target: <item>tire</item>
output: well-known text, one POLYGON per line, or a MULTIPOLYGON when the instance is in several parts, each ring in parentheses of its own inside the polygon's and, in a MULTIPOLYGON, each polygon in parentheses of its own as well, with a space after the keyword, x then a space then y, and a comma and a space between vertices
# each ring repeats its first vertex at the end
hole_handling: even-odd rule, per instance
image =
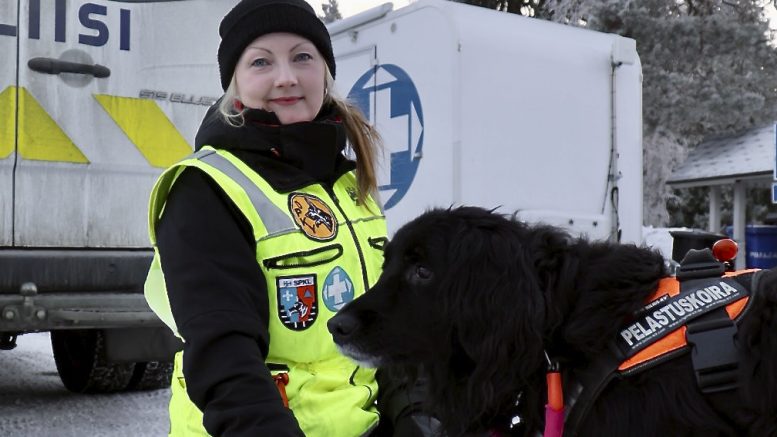
POLYGON ((135 363, 108 363, 106 359, 104 334, 103 330, 63 330, 51 332, 51 341, 55 362, 60 378, 67 389, 77 393, 108 393, 122 391, 127 388, 134 372, 135 363))
POLYGON ((173 362, 163 362, 154 361, 150 362, 136 363, 132 377, 126 389, 140 391, 162 389, 170 386, 173 370, 173 362))

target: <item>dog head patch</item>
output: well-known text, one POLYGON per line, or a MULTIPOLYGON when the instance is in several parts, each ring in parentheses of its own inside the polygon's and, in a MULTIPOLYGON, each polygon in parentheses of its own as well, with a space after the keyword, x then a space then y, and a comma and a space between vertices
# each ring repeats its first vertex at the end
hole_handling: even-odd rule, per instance
POLYGON ((319 241, 325 241, 333 239, 337 233, 337 222, 331 208, 319 198, 312 195, 300 193, 292 193, 289 197, 289 209, 297 225, 307 237, 319 241))
POLYGON ((316 279, 316 275, 301 275, 299 276, 279 277, 276 281, 278 309, 279 317, 283 325, 290 329, 300 331, 306 329, 313 324, 317 317, 318 313, 318 308, 316 279))
POLYGON ((326 306, 330 311, 335 312, 339 311, 344 305, 353 300, 355 295, 353 283, 345 270, 338 266, 332 269, 325 279, 322 291, 322 298, 326 306))

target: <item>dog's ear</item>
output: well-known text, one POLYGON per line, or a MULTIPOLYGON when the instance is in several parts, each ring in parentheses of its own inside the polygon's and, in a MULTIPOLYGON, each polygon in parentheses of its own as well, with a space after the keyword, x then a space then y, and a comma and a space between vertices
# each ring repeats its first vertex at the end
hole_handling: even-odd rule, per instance
POLYGON ((441 280, 440 309, 450 320, 451 331, 450 368, 460 370, 467 383, 458 385, 462 391, 453 395, 464 399, 450 399, 468 405, 481 407, 482 411, 472 411, 474 415, 486 413, 491 407, 515 401, 515 387, 525 387, 544 363, 543 342, 544 309, 542 292, 522 237, 523 230, 518 223, 501 218, 488 217, 484 222, 468 222, 453 235, 448 253, 448 275, 441 280))
POLYGON ((599 353, 614 336, 622 324, 644 305, 645 299, 655 291, 659 280, 666 274, 662 256, 656 251, 631 244, 616 244, 604 242, 590 243, 580 239, 572 247, 573 256, 579 259, 578 271, 575 277, 574 291, 566 293, 574 295, 574 299, 570 304, 571 308, 565 316, 563 337, 566 343, 579 351, 589 355, 599 353))

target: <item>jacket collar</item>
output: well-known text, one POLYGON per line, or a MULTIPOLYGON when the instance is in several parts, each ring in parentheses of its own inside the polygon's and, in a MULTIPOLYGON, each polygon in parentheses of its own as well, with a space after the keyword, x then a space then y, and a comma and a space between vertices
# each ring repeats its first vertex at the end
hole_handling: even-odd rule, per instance
POLYGON ((234 154, 262 176, 278 192, 288 192, 315 183, 332 184, 345 173, 355 168, 355 163, 345 158, 342 154, 346 144, 345 129, 335 108, 331 106, 324 106, 314 121, 282 125, 273 113, 256 109, 250 109, 245 112, 245 124, 239 127, 230 126, 218 113, 218 101, 208 111, 198 131, 195 141, 195 151, 206 145, 229 151, 234 154))

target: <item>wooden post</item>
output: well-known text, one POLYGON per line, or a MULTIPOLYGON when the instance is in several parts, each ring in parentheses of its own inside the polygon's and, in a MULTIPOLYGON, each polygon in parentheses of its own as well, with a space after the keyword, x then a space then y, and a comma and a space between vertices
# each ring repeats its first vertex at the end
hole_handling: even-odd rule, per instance
POLYGON ((734 239, 738 244, 738 252, 735 267, 737 269, 744 269, 746 261, 746 199, 746 190, 745 184, 741 181, 734 182, 733 217, 733 234, 734 239))

